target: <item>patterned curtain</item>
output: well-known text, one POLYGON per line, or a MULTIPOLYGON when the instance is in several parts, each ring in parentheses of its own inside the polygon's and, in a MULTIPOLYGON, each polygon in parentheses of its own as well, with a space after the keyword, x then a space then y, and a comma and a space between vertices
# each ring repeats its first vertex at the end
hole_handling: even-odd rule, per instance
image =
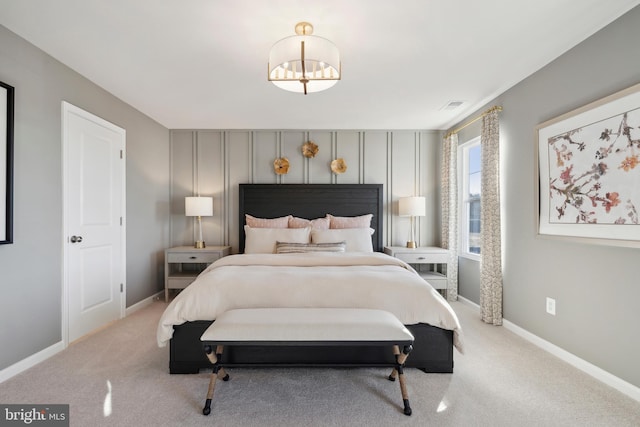
POLYGON ((499 128, 498 109, 494 108, 486 113, 483 117, 481 135, 482 157, 481 198, 481 237, 480 296, 481 317, 484 322, 502 326, 502 278, 500 200, 499 159, 499 128))
POLYGON ((452 301, 457 300, 458 292, 458 258, 457 254, 458 238, 458 213, 457 174, 457 160, 458 136, 454 133, 445 138, 443 149, 442 174, 441 178, 442 184, 442 234, 441 239, 443 248, 449 249, 449 259, 447 269, 448 284, 447 289, 447 300, 452 301))

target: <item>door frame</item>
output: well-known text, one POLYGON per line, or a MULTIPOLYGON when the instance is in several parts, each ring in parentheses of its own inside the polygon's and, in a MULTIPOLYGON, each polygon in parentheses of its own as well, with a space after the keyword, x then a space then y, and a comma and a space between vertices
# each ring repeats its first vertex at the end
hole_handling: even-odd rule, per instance
POLYGON ((69 145, 67 137, 68 123, 68 114, 72 113, 101 125, 123 136, 123 143, 122 156, 123 162, 121 170, 121 186, 122 226, 120 227, 121 239, 121 253, 122 273, 121 281, 123 288, 120 293, 120 310, 119 319, 125 317, 126 311, 126 292, 127 288, 126 277, 126 131, 118 126, 67 102, 62 100, 62 172, 63 184, 62 188, 63 204, 62 244, 63 248, 62 277, 62 298, 61 329, 64 348, 68 347, 69 343, 69 276, 68 272, 69 254, 69 246, 67 241, 70 234, 68 223, 68 180, 68 161, 67 163, 69 145))

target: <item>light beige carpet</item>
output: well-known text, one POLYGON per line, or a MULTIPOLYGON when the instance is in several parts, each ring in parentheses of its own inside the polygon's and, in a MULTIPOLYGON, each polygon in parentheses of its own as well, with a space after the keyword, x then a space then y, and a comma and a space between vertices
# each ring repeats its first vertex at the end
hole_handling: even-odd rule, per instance
POLYGON ((466 355, 455 354, 455 372, 451 374, 425 374, 414 369, 407 369, 408 386, 413 412, 411 417, 403 416, 399 384, 387 381, 388 369, 230 369, 231 381, 218 383, 210 417, 201 415, 208 383, 208 373, 193 375, 168 375, 168 348, 157 348, 155 341, 156 324, 166 303, 158 302, 79 342, 34 368, 0 384, 0 403, 69 403, 71 426, 426 426, 640 426, 640 403, 599 382, 502 328, 483 324, 473 309, 460 303, 453 303, 465 333, 466 355), (107 381, 111 383, 111 415, 104 416, 107 381))

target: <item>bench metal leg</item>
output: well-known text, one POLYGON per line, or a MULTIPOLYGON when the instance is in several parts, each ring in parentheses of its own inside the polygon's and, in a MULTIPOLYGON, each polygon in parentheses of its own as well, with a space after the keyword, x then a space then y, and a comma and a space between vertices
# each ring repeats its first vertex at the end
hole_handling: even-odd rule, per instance
POLYGON ((213 365, 213 371, 211 375, 204 408, 203 409, 203 415, 209 415, 211 411, 211 404, 215 389, 216 381, 219 377, 224 381, 229 381, 229 376, 219 364, 223 350, 223 346, 220 345, 216 347, 216 351, 214 355, 211 346, 205 346, 205 351, 209 359, 213 365))
MULTIPOLYGON (((388 378, 389 381, 395 381, 397 374, 397 369, 395 368, 394 367, 391 373, 388 378)), ((398 345, 394 345, 393 347, 393 351, 397 362, 397 360, 399 355, 400 355, 400 351, 398 345)))
POLYGON ((394 352, 396 356, 396 360, 397 366, 393 370, 391 374, 388 379, 394 382, 396 374, 397 374, 399 381, 404 408, 404 414, 408 416, 412 415, 412 410, 410 406, 404 373, 404 365, 407 358, 412 349, 412 346, 405 346, 401 354, 398 347, 399 346, 394 346, 394 352))

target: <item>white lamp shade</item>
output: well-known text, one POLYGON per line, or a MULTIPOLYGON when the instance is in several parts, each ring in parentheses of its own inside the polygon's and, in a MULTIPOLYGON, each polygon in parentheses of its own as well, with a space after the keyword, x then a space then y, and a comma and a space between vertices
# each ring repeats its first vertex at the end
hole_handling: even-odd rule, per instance
POLYGON ((321 37, 310 35, 298 35, 285 38, 277 42, 272 48, 269 55, 268 72, 269 80, 282 89, 294 92, 304 92, 304 86, 300 81, 302 77, 301 46, 304 42, 305 58, 305 75, 308 80, 307 87, 307 92, 316 92, 328 89, 337 83, 340 78, 341 67, 339 51, 331 41, 321 37))
POLYGON ((185 197, 185 216, 213 216, 213 197, 199 197, 185 197))
POLYGON ((426 216, 426 202, 425 197, 419 196, 413 196, 411 197, 404 197, 399 199, 399 216, 426 216))

